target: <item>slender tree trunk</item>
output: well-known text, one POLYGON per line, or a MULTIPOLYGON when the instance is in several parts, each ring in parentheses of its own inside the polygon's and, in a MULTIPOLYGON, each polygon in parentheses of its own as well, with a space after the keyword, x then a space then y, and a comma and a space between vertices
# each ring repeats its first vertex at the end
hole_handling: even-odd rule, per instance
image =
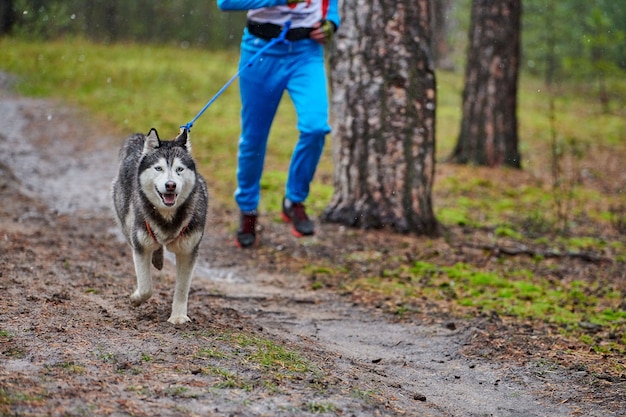
POLYGON ((451 49, 448 42, 449 16, 452 0, 430 0, 432 36, 431 41, 431 48, 436 68, 446 70, 454 70, 454 63, 451 54, 451 49))
POLYGON ((7 34, 9 34, 16 21, 16 15, 13 9, 13 0, 2 0, 0 3, 0 36, 7 34))
POLYGON ((324 220, 361 228, 379 228, 391 226, 395 231, 434 235, 438 232, 438 224, 433 213, 431 195, 435 164, 435 114, 436 92, 432 57, 429 50, 430 40, 429 0, 374 0, 357 4, 357 0, 345 0, 342 5, 342 25, 336 40, 336 49, 331 57, 331 75, 334 136, 333 146, 335 191, 332 199, 323 216, 324 220))
POLYGON ((517 87, 520 51, 520 32, 521 0, 504 0, 495 2, 488 0, 473 0, 470 30, 470 38, 463 96, 463 116, 460 133, 457 144, 450 159, 454 162, 491 166, 507 165, 512 167, 521 168, 521 163, 518 148, 517 105, 517 87))

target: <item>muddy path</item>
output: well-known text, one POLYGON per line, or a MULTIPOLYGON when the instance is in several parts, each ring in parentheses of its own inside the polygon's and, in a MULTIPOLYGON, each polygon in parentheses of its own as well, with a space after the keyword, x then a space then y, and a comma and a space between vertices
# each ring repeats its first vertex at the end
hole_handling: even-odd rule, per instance
MULTIPOLYGON (((109 208, 109 189, 116 167, 117 147, 123 138, 112 134, 82 112, 51 101, 22 98, 6 92, 0 95, 0 316, 0 415, 221 415, 244 416, 336 415, 355 416, 405 415, 426 416, 594 416, 625 415, 623 384, 605 384, 582 370, 557 368, 550 361, 492 360, 487 356, 466 356, 463 351, 483 334, 491 319, 432 322, 394 322, 376 309, 359 306, 331 291, 312 291, 306 277, 241 264, 242 256, 264 263, 262 256, 253 252, 243 254, 232 244, 231 212, 213 206, 190 296, 189 313, 194 322, 184 327, 166 324, 173 287, 173 269, 170 257, 163 273, 156 276, 154 297, 142 307, 132 308, 127 300, 134 282, 131 255, 114 225, 109 208), (253 347, 242 341, 270 341, 302 356, 308 364, 308 370, 293 373, 288 366, 263 365, 253 347)), ((286 237, 279 244, 284 257, 306 257, 311 244, 286 237)))

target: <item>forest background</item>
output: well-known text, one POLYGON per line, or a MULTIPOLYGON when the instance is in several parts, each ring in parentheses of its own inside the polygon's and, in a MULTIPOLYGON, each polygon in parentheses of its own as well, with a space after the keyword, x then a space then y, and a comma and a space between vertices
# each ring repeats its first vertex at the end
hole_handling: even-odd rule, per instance
MULTIPOLYGON (((155 2, 147 0, 126 1, 118 0, 9 0, 0 4, 0 34, 7 33, 27 39, 49 40, 80 36, 101 43, 132 42, 163 44, 184 48, 197 47, 213 49, 238 47, 241 30, 245 22, 245 14, 236 12, 220 13, 214 1, 188 0, 170 0, 155 2)), ((626 7, 620 2, 605 0, 588 1, 569 0, 551 4, 544 0, 524 0, 522 18, 522 71, 537 75, 544 75, 547 65, 556 65, 558 78, 580 82, 588 81, 600 71, 606 75, 618 76, 626 70, 626 7), (555 51, 550 51, 548 41, 556 45, 555 51)), ((470 0, 432 1, 432 10, 443 15, 443 21, 433 25, 434 40, 444 39, 443 45, 432 45, 441 68, 463 70, 470 14, 470 0)))

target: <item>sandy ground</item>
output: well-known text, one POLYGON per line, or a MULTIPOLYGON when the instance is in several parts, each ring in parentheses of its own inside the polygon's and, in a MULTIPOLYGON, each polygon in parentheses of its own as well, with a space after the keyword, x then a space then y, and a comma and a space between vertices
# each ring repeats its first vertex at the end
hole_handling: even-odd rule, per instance
MULTIPOLYGON (((209 221, 190 295, 190 324, 176 327, 167 323, 174 281, 172 257, 168 257, 164 271, 155 275, 155 295, 140 308, 132 308, 128 299, 134 280, 131 254, 115 227, 109 207, 109 189, 116 167, 117 148, 121 141, 81 112, 50 101, 22 98, 6 92, 0 94, 0 365, 0 415, 241 416, 337 415, 346 416, 626 416, 626 387, 623 379, 589 373, 584 367, 565 367, 540 353, 543 336, 522 327, 507 327, 498 316, 473 319, 393 320, 376 307, 356 303, 332 290, 312 290, 307 276, 280 268, 280 260, 299 260, 326 255, 318 240, 342 238, 343 229, 330 225, 321 225, 316 239, 299 241, 286 234, 283 225, 268 222, 263 231, 265 246, 273 248, 270 257, 265 250, 240 251, 233 245, 232 212, 218 207, 210 207, 209 221), (309 366, 299 373, 285 365, 265 364, 259 359, 260 346, 271 343, 298 354, 309 366), (521 340, 525 340, 508 356, 492 357, 493 347, 508 338, 521 340)), ((361 246, 350 236, 343 236, 342 251, 361 246)))

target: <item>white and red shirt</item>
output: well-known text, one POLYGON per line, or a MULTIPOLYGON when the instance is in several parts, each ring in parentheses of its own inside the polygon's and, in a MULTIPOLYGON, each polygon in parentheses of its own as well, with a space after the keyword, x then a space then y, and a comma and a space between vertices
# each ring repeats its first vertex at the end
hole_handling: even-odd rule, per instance
POLYGON ((218 7, 223 10, 248 10, 247 15, 248 19, 258 23, 270 23, 282 26, 288 21, 291 21, 291 28, 312 27, 323 19, 330 19, 338 29, 340 21, 338 11, 338 0, 311 0, 310 3, 304 2, 299 3, 291 7, 286 4, 286 0, 217 0, 218 7))

